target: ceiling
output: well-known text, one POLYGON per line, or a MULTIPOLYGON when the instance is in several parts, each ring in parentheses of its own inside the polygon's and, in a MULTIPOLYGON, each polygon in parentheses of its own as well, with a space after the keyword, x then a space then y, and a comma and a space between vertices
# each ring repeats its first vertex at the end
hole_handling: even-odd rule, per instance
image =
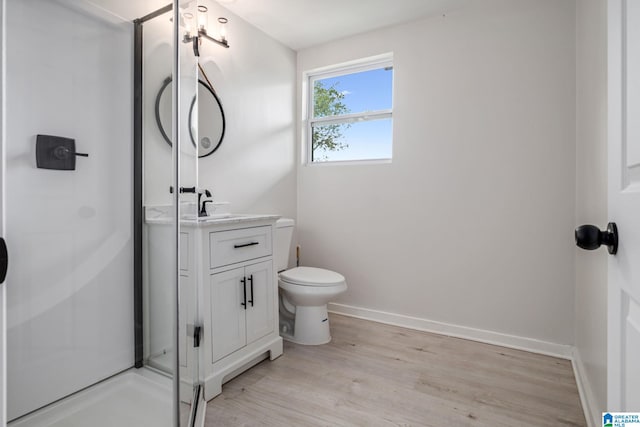
POLYGON ((442 14, 459 7, 472 0, 215 0, 221 5, 290 48, 298 50, 372 30, 442 14))
MULTIPOLYGON (((474 1, 472 0, 213 0, 241 18, 292 49, 298 50, 381 28, 443 14, 474 1)), ((132 20, 168 4, 170 0, 85 0, 81 2, 74 0, 56 0, 65 3, 82 3, 92 5, 128 20, 132 20)))

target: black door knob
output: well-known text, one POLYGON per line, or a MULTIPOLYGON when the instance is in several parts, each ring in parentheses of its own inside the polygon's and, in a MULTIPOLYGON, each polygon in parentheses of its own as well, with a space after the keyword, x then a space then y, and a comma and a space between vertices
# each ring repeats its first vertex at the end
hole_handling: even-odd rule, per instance
POLYGON ((606 245, 610 254, 614 255, 617 253, 618 243, 618 233, 616 224, 612 222, 607 225, 607 230, 602 231, 597 227, 593 225, 581 225, 575 229, 575 240, 578 247, 588 250, 594 250, 598 248, 602 245, 606 245))

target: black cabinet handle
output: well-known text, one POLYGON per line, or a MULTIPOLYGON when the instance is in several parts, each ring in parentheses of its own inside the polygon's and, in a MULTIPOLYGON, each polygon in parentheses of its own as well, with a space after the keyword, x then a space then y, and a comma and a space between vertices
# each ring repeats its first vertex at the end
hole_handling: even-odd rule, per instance
POLYGON ((250 283, 251 298, 249 301, 249 302, 253 308, 254 304, 254 299, 253 280, 253 275, 250 275, 249 279, 248 279, 250 283))
MULTIPOLYGON (((180 187, 179 189, 179 193, 196 193, 196 187, 180 187)), ((172 195, 174 191, 174 187, 172 186, 171 185, 169 191, 172 195)))
POLYGON ((575 237, 576 245, 581 248, 587 250, 594 250, 603 245, 608 246, 608 252, 614 256, 617 252, 619 239, 616 223, 610 222, 607 226, 606 230, 602 231, 597 227, 593 225, 581 225, 575 229, 575 237))
POLYGON ((241 307, 242 305, 246 311, 247 307, 247 303, 246 286, 246 280, 244 277, 241 280, 242 285, 243 283, 243 302, 241 303, 241 307))
POLYGON ((179 190, 180 193, 196 193, 196 187, 180 187, 179 190))
POLYGON ((259 242, 251 242, 249 243, 237 245, 234 245, 234 247, 235 249, 247 247, 252 246, 259 245, 259 242))
POLYGON ((0 237, 0 284, 4 282, 8 269, 8 252, 5 240, 0 237))

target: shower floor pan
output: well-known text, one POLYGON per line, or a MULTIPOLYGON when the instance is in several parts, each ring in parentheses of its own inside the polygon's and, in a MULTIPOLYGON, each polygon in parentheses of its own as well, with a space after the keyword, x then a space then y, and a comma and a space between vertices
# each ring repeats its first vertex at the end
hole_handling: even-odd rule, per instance
POLYGON ((172 425, 172 403, 171 380, 152 371, 143 368, 125 372, 95 385, 13 422, 8 427, 108 427, 149 426, 160 427, 172 425))

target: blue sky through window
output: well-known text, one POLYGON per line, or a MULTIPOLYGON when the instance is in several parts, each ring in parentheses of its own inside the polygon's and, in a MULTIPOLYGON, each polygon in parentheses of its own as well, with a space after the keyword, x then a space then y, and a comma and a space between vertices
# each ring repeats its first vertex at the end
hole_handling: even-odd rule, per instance
POLYGON ((318 80, 327 89, 335 84, 338 91, 345 94, 344 102, 352 113, 388 109, 392 109, 392 85, 393 69, 382 68, 373 70, 343 75, 325 79, 318 80))
MULTIPOLYGON (((372 111, 387 110, 392 108, 392 96, 393 68, 380 68, 361 72, 354 73, 318 80, 325 88, 334 87, 345 95, 342 101, 347 107, 350 113, 362 113, 372 111)), ((336 151, 316 150, 313 157, 313 161, 335 161, 389 159, 392 157, 392 121, 388 118, 378 120, 364 121, 341 126, 342 137, 341 141, 349 147, 336 151)))
POLYGON ((341 125, 342 139, 344 143, 348 144, 347 148, 336 151, 316 150, 314 157, 314 161, 350 161, 365 160, 388 159, 392 158, 392 119, 384 119, 353 123, 349 126, 345 125, 341 125))

